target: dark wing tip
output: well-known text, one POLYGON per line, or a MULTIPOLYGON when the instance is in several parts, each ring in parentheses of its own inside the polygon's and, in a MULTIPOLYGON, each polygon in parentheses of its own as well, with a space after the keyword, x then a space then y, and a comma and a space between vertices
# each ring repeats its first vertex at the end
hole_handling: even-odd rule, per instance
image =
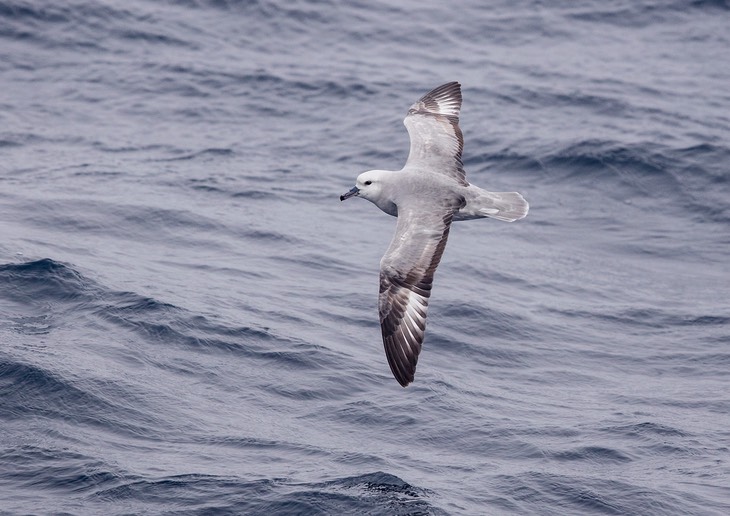
POLYGON ((381 330, 386 357, 392 373, 401 386, 405 387, 414 380, 417 363, 425 335, 427 300, 430 295, 430 287, 432 274, 417 283, 413 282, 406 283, 393 278, 381 277, 381 288, 379 304, 379 309, 381 317, 381 330))
POLYGON ((423 96, 423 98, 430 97, 436 98, 445 97, 445 98, 456 97, 461 98, 461 87, 460 83, 456 81, 452 81, 441 85, 435 88, 423 96))
POLYGON ((462 102, 461 86, 459 82, 453 81, 437 87, 432 90, 419 99, 419 103, 423 103, 429 110, 445 115, 457 116, 458 117, 462 102))
POLYGON ((408 378, 395 376, 396 379, 401 386, 401 387, 406 388, 413 381, 414 377, 415 376, 411 376, 408 378))
POLYGON ((417 356, 411 358, 407 356, 400 344, 397 342, 398 338, 392 334, 386 336, 384 331, 383 339, 386 352, 386 356, 389 366, 394 377, 402 387, 407 387, 410 383, 414 381, 415 372, 416 368, 417 356))

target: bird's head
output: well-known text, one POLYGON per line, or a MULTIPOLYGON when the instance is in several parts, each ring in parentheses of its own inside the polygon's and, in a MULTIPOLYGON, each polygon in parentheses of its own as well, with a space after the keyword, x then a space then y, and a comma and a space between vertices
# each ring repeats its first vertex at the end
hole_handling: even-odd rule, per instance
POLYGON ((358 196, 366 199, 377 204, 382 195, 383 189, 383 171, 376 170, 372 170, 363 173, 358 176, 354 187, 346 193, 340 196, 340 200, 343 201, 351 197, 358 196))

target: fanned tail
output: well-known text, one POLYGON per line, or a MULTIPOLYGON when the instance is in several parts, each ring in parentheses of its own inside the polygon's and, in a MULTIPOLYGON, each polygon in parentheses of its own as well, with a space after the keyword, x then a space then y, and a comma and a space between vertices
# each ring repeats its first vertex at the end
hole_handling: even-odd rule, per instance
POLYGON ((529 208, 529 204, 519 192, 487 192, 485 191, 479 200, 483 202, 483 207, 479 211, 485 216, 503 221, 512 222, 523 218, 528 214, 529 208))

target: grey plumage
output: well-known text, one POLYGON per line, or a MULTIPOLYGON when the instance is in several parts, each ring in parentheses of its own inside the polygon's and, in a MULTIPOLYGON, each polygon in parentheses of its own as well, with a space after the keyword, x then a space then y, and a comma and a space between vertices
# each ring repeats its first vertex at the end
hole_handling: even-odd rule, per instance
POLYGON ((380 266, 379 312, 382 336, 387 359, 394 377, 404 388, 413 380, 425 333, 427 311, 435 271, 443 254, 452 221, 489 217, 510 221, 524 217, 528 210, 528 203, 516 192, 489 192, 468 183, 462 165, 463 136, 458 124, 462 98, 459 82, 451 82, 432 90, 411 106, 404 121, 410 137, 410 152, 405 166, 399 171, 373 170, 360 174, 355 187, 342 196, 341 201, 357 195, 368 199, 385 212, 398 218, 395 234, 380 266))

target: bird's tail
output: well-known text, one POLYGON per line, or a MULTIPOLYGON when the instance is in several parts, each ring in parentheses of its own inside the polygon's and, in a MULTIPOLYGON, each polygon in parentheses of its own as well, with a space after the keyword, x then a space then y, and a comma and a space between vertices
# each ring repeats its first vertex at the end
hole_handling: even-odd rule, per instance
POLYGON ((529 204, 519 192, 490 192, 484 191, 479 199, 481 204, 480 211, 484 216, 510 222, 524 218, 528 214, 529 208, 529 204))

